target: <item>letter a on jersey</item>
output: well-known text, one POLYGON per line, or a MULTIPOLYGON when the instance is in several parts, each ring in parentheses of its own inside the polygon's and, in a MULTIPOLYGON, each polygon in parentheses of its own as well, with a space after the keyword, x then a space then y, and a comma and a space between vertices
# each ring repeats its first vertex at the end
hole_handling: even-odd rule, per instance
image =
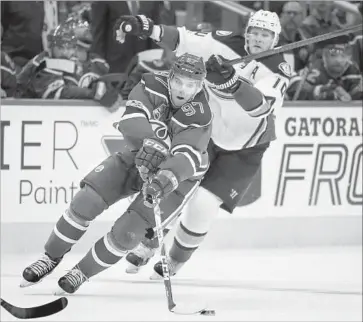
POLYGON ((280 63, 278 67, 279 67, 279 68, 282 72, 284 74, 288 77, 291 77, 292 75, 291 67, 288 63, 284 62, 283 62, 281 63, 280 63))

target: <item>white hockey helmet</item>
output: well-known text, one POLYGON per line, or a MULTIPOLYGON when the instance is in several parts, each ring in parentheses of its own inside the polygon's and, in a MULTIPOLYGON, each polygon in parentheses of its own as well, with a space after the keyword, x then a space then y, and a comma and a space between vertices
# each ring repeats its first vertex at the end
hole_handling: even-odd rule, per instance
MULTIPOLYGON (((260 10, 256 12, 249 18, 245 31, 245 39, 248 39, 248 36, 247 36, 249 28, 254 27, 265 29, 273 32, 274 34, 274 38, 270 49, 274 48, 277 44, 279 40, 279 35, 281 32, 281 27, 280 20, 277 14, 274 12, 262 10, 260 10)), ((245 49, 247 50, 247 43, 246 41, 245 49)))

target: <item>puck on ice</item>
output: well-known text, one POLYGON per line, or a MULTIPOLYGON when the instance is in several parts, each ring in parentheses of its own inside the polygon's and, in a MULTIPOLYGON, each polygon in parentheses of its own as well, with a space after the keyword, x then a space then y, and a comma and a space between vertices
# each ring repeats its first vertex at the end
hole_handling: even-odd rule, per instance
POLYGON ((210 316, 214 316, 215 314, 215 310, 204 310, 200 313, 203 315, 210 316))

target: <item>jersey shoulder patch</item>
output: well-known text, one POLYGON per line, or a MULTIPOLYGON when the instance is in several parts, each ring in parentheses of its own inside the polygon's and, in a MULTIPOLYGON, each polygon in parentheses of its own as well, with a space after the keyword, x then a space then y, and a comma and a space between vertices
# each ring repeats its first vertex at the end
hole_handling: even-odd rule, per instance
POLYGON ((216 30, 216 35, 222 37, 231 35, 233 32, 231 31, 220 30, 216 30))
POLYGON ((282 54, 278 54, 276 55, 268 56, 263 58, 259 60, 258 61, 263 64, 268 68, 274 73, 276 73, 288 78, 291 78, 293 73, 290 64, 287 63, 284 58, 282 54))
POLYGON ((204 91, 197 94, 193 101, 185 103, 173 116, 175 121, 182 127, 202 127, 209 126, 212 121, 212 112, 207 99, 205 95, 204 91))

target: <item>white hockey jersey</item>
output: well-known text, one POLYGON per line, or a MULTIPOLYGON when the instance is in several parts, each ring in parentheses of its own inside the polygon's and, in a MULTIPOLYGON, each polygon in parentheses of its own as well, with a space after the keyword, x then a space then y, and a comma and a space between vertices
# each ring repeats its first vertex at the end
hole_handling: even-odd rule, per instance
MULTIPOLYGON (((249 80, 263 94, 267 104, 249 112, 245 111, 232 95, 221 92, 207 85, 207 90, 209 94, 210 105, 214 114, 212 133, 212 138, 215 144, 226 150, 239 150, 243 148, 249 148, 276 139, 273 112, 282 106, 285 92, 288 87, 291 74, 291 68, 281 55, 274 55, 252 62, 246 66, 242 63, 233 65, 239 76, 249 80)), ((181 28, 176 28, 179 34, 175 36, 175 32, 170 26, 166 26, 164 33, 161 39, 161 43, 176 51, 177 56, 186 52, 203 57, 205 61, 212 55, 221 55, 227 59, 234 59, 248 55, 244 48, 245 40, 242 35, 226 31, 215 31, 211 33, 194 32, 181 28)))

